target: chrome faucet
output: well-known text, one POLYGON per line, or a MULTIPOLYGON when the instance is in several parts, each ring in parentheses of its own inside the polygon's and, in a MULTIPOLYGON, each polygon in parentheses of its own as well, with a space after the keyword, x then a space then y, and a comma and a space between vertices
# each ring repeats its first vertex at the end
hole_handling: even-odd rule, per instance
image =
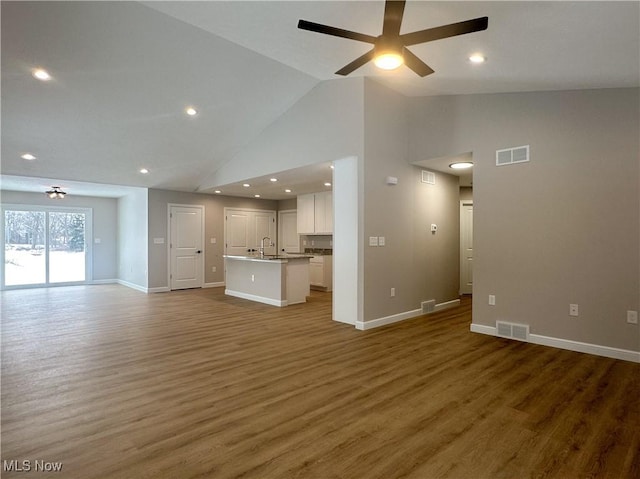
POLYGON ((260 257, 264 257, 265 243, 264 245, 265 240, 269 240, 269 245, 267 246, 273 246, 273 244, 271 242, 271 238, 267 237, 263 237, 261 241, 261 246, 259 251, 260 255, 260 257))

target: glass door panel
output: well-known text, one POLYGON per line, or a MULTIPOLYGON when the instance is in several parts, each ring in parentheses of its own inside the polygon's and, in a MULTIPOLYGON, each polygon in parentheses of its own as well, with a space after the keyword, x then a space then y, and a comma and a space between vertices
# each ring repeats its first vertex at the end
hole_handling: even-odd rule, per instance
POLYGON ((44 211, 17 211, 5 210, 4 220, 5 246, 4 278, 7 286, 38 284, 46 284, 46 240, 45 236, 46 218, 44 211))
POLYGON ((48 240, 49 274, 49 283, 76 282, 84 281, 86 268, 85 245, 85 213, 49 212, 49 235, 48 240))

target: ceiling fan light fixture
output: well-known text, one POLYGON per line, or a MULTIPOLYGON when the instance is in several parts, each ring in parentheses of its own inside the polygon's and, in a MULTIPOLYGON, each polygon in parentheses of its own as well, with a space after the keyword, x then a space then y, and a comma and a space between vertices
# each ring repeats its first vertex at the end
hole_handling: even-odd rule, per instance
POLYGON ((400 67, 404 63, 404 59, 401 53, 395 52, 385 52, 377 55, 374 59, 374 64, 379 68, 385 70, 394 70, 400 67))
POLYGON ((46 195, 51 199, 63 199, 66 195, 67 193, 61 190, 61 187, 57 186, 51 186, 52 189, 45 192, 46 195))

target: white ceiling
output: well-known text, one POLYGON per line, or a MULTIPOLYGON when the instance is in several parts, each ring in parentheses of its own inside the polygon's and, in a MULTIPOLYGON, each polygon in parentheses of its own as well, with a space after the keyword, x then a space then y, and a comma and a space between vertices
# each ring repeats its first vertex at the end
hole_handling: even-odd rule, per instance
MULTIPOLYGON (((7 176, 34 177, 64 183, 60 180, 196 191, 202 178, 209 176, 321 80, 335 78, 334 72, 367 50, 368 45, 296 29, 299 18, 375 35, 381 32, 384 1, 268 1, 180 2, 2 2, 2 189, 18 188, 28 180, 13 181, 7 176), (35 67, 48 68, 54 79, 44 84, 32 78, 30 72, 35 67), (194 117, 185 116, 184 107, 194 105, 200 113, 194 117), (31 151, 38 159, 26 162, 19 156, 31 151), (151 170, 147 176, 137 172, 142 166, 151 170)), ((367 75, 407 95, 434 95, 593 88, 634 87, 640 86, 640 2, 439 2, 407 1, 402 33, 488 15, 489 30, 410 48, 436 71, 423 79, 404 68, 383 74, 368 64, 353 75, 367 75), (488 62, 473 66, 466 58, 473 52, 485 53, 488 62)), ((288 182, 311 183, 323 179, 304 169, 288 182)), ((232 185, 223 185, 228 194, 239 194, 232 185)))

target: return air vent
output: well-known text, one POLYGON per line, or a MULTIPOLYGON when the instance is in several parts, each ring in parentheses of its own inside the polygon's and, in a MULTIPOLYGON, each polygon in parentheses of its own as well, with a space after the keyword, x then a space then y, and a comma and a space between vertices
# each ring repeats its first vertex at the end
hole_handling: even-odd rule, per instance
POLYGON ((496 321, 496 335, 500 337, 508 338, 523 341, 529 341, 529 325, 526 325, 500 321, 496 321))
POLYGON ((427 184, 434 185, 435 185, 435 173, 430 171, 424 170, 422 170, 422 182, 427 184))
POLYGON ((506 149, 498 150, 496 152, 496 166, 502 166, 512 164, 520 163, 529 161, 529 145, 525 145, 527 146, 523 146, 506 149))
POLYGON ((434 311, 436 305, 435 300, 429 300, 421 303, 422 311, 423 314, 429 313, 434 311))

